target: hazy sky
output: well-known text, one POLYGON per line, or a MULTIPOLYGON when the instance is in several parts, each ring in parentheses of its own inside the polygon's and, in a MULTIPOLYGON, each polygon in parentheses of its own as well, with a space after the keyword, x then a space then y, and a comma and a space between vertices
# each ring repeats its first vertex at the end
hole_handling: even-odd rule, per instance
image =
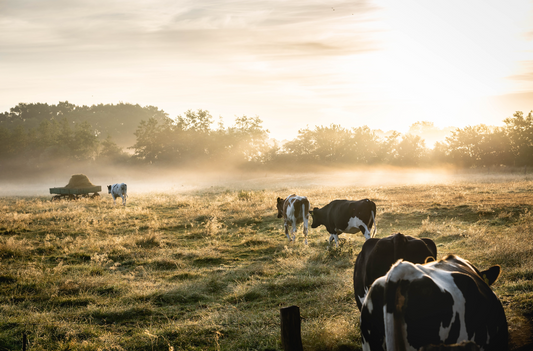
POLYGON ((484 124, 499 125, 517 110, 528 112, 533 109, 533 1, 511 0, 326 1, 208 0, 177 1, 153 0, 104 1, 96 0, 0 0, 0 113, 22 102, 57 104, 60 100, 79 105, 122 102, 157 106, 174 118, 189 109, 206 109, 217 119, 221 116, 226 126, 233 124, 234 116, 260 117, 273 138, 296 138, 298 129, 334 123, 347 127, 368 126, 373 129, 406 131, 415 121, 431 121, 440 127, 484 124))

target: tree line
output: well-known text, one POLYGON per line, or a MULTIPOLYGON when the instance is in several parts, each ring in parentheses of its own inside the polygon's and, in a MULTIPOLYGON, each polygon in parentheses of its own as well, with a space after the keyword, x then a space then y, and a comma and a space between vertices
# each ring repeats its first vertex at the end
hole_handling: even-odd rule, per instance
POLYGON ((533 166, 533 115, 518 111, 511 117, 504 119, 503 127, 492 127, 481 124, 452 130, 443 142, 437 142, 433 148, 427 147, 424 139, 416 134, 393 132, 385 136, 367 127, 347 128, 337 125, 307 127, 298 131, 297 137, 283 144, 270 138, 259 117, 237 117, 233 125, 225 127, 221 119, 217 125, 207 110, 188 111, 174 119, 156 107, 127 104, 82 106, 61 102, 56 105, 22 103, 0 115, 0 161, 6 163, 23 160, 25 167, 56 161, 108 162, 134 165, 145 164, 169 167, 217 165, 228 165, 254 168, 263 167, 314 165, 331 166, 340 165, 353 166, 368 165, 427 166, 452 165, 465 168, 500 166, 533 166))

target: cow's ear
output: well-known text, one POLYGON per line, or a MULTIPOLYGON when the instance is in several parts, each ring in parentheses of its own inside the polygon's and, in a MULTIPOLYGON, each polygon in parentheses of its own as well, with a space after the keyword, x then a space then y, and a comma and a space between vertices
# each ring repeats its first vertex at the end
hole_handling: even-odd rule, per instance
POLYGON ((501 268, 499 265, 495 265, 484 271, 480 272, 480 274, 482 278, 489 286, 491 285, 497 280, 501 273, 501 268))

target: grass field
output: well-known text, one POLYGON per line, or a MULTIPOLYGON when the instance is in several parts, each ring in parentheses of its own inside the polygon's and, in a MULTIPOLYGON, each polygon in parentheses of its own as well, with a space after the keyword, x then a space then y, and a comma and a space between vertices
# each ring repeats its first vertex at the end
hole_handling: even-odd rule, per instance
POLYGON ((305 350, 360 350, 359 317, 353 294, 353 264, 365 240, 361 234, 343 234, 340 248, 329 248, 325 228, 310 229, 309 245, 305 247, 300 227, 296 242, 289 244, 275 210, 276 197, 295 193, 308 196, 312 206, 320 207, 335 199, 372 199, 377 205, 378 238, 398 232, 417 237, 429 237, 437 243, 440 257, 448 253, 456 253, 482 269, 494 264, 502 265, 503 272, 493 288, 502 301, 509 323, 512 350, 533 343, 533 180, 525 176, 476 178, 451 183, 357 187, 349 186, 302 186, 289 188, 282 184, 270 184, 265 188, 243 189, 215 187, 183 193, 135 194, 131 188, 127 207, 114 206, 108 194, 97 200, 51 202, 49 197, 0 197, 0 350, 21 350, 24 331, 28 337, 29 350, 281 350, 279 308, 298 304, 302 318, 302 339, 305 350))

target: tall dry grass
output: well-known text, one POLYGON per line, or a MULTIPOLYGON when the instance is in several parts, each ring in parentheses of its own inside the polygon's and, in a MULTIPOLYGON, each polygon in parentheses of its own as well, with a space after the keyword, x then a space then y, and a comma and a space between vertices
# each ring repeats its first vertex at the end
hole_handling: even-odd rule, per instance
POLYGON ((314 206, 320 207, 337 198, 355 199, 370 198, 377 203, 378 238, 398 232, 418 237, 429 237, 437 243, 439 254, 456 253, 483 269, 495 263, 502 265, 503 273, 494 288, 502 300, 510 323, 512 349, 530 342, 533 292, 532 231, 533 182, 514 177, 509 180, 465 182, 405 186, 339 187, 316 186, 300 187, 273 186, 263 189, 232 189, 217 187, 187 193, 136 195, 131 192, 127 207, 113 206, 111 199, 53 202, 47 197, 0 197, 0 350, 20 349, 22 332, 28 333, 30 350, 267 350, 280 349, 279 308, 295 304, 300 306, 302 317, 302 336, 305 350, 360 350, 359 317, 353 295, 353 264, 364 242, 362 235, 342 234, 340 248, 328 247, 326 229, 310 230, 309 245, 304 246, 301 227, 295 243, 289 243, 283 233, 281 220, 276 218, 275 198, 293 193, 306 195, 314 206))

